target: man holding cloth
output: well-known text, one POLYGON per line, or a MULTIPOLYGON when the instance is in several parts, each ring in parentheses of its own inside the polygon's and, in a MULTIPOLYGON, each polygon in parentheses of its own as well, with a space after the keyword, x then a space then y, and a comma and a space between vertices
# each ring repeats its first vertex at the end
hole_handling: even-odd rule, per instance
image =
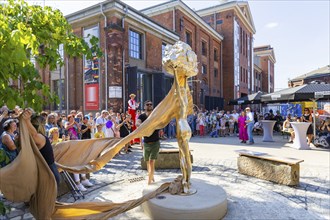
MULTIPOLYGON (((155 164, 155 160, 157 159, 159 152, 160 147, 159 136, 159 131, 158 129, 154 131, 152 135, 148 137, 144 137, 144 146, 143 150, 144 160, 145 160, 147 164, 148 176, 148 184, 150 184, 153 182, 155 182, 154 178, 155 164)), ((136 126, 138 127, 146 120, 153 110, 153 105, 151 101, 146 101, 144 105, 145 113, 140 115, 136 122, 136 126)))

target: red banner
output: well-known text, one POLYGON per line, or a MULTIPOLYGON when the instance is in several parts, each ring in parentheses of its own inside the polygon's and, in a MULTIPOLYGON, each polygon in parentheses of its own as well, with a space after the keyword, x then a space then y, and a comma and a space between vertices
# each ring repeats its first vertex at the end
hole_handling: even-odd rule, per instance
POLYGON ((99 84, 85 84, 85 110, 99 110, 99 84))

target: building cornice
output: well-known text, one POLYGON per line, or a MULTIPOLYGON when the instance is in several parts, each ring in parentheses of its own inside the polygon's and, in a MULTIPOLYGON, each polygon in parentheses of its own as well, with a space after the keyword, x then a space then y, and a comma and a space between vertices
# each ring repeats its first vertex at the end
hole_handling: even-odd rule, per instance
POLYGON ((267 56, 274 64, 276 63, 276 59, 274 54, 274 50, 272 49, 268 49, 270 50, 255 51, 254 54, 255 56, 264 57, 262 56, 267 56))
POLYGON ((175 41, 179 40, 179 35, 176 33, 168 29, 157 23, 142 13, 137 10, 118 0, 111 0, 109 1, 105 1, 71 14, 65 16, 69 23, 73 25, 76 23, 82 22, 87 19, 95 17, 102 16, 101 11, 101 4, 103 9, 103 13, 107 14, 110 12, 117 16, 119 15, 124 16, 126 20, 130 21, 134 21, 143 25, 149 29, 154 34, 158 34, 169 38, 175 41))
POLYGON ((254 64, 254 70, 255 68, 258 72, 262 72, 262 70, 258 65, 254 64))
POLYGON ((251 13, 249 6, 250 5, 246 2, 241 2, 233 1, 235 2, 230 2, 219 5, 215 5, 215 6, 203 9, 197 11, 195 12, 201 16, 213 15, 214 13, 226 11, 230 10, 234 10, 240 19, 245 25, 252 34, 254 34, 257 32, 256 31, 251 13), (250 19, 250 22, 248 19, 243 13, 241 9, 240 10, 240 6, 247 7, 247 13, 250 19))
POLYGON ((208 24, 194 11, 190 8, 184 3, 180 0, 176 0, 168 2, 167 2, 141 10, 141 12, 150 17, 161 14, 167 12, 174 11, 172 10, 178 9, 182 11, 185 15, 209 32, 214 38, 220 40, 221 42, 224 38, 222 35, 217 32, 208 24))

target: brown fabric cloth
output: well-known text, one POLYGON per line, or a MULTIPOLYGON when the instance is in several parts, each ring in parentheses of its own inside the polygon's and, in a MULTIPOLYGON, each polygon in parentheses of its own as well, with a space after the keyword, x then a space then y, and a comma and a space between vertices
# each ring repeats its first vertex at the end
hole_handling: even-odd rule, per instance
POLYGON ((65 218, 72 219, 89 219, 93 220, 106 219, 110 218, 134 208, 140 205, 144 202, 155 197, 163 192, 168 191, 168 186, 169 188, 170 183, 164 183, 156 190, 141 197, 141 198, 120 203, 104 202, 87 202, 70 204, 60 203, 56 203, 56 211, 54 215, 53 213, 52 219, 61 219, 65 218))
MULTIPOLYGON (((156 190, 138 199, 121 203, 103 202, 85 202, 72 204, 58 203, 55 205, 57 191, 55 178, 39 151, 33 140, 28 133, 25 121, 21 120, 20 127, 21 135, 20 133, 21 150, 17 158, 10 164, 5 167, 0 169, 0 190, 8 200, 16 202, 30 202, 30 211, 36 219, 107 219, 136 207, 168 189, 169 183, 165 183, 156 190)), ((119 140, 113 139, 98 139, 85 142, 74 141, 73 144, 68 143, 68 148, 58 148, 67 151, 62 151, 58 150, 58 155, 62 155, 61 159, 70 157, 66 154, 72 154, 79 151, 70 148, 79 147, 77 144, 78 142, 84 151, 90 151, 91 157, 95 154, 92 149, 92 146, 99 150, 111 144, 115 143, 119 140), (89 144, 91 148, 83 146, 89 144)), ((68 165, 74 165, 80 162, 72 162, 68 165)), ((88 159, 88 155, 84 159, 88 159)), ((74 156, 78 157, 79 154, 74 156)), ((86 154, 87 152, 82 152, 86 154)))
MULTIPOLYGON (((30 211, 36 219, 50 219, 52 215, 56 219, 68 218, 87 219, 106 219, 133 208, 141 204, 145 201, 168 189, 168 184, 163 185, 157 190, 136 200, 132 200, 124 203, 97 202, 93 203, 58 204, 54 210, 57 189, 55 179, 51 171, 39 151, 28 131, 24 120, 20 120, 20 136, 21 150, 17 158, 10 164, 5 167, 0 169, 0 189, 8 200, 16 202, 23 202, 30 201, 30 211)), ((88 173, 96 171, 100 169, 107 163, 132 139, 144 136, 150 136, 155 129, 160 129, 166 126, 174 116, 179 106, 173 85, 169 93, 165 98, 154 110, 148 118, 139 128, 123 139, 99 139, 83 141, 72 141, 64 142, 55 146, 54 151, 55 159, 59 167, 65 170, 76 173, 88 173)), ((188 90, 189 109, 192 109, 192 97, 188 90)))
POLYGON ((7 199, 14 202, 30 202, 30 211, 36 219, 49 219, 54 211, 55 203, 57 192, 55 177, 54 176, 33 140, 28 131, 27 126, 24 120, 20 120, 20 130, 21 132, 20 137, 21 149, 17 158, 10 164, 0 169, 0 189, 7 199))

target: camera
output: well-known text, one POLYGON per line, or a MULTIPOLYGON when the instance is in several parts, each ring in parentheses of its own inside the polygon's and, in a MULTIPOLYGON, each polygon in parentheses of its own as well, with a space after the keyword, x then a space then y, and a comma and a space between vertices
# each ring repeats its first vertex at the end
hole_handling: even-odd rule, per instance
POLYGON ((14 114, 16 112, 13 110, 8 110, 8 114, 14 114))

